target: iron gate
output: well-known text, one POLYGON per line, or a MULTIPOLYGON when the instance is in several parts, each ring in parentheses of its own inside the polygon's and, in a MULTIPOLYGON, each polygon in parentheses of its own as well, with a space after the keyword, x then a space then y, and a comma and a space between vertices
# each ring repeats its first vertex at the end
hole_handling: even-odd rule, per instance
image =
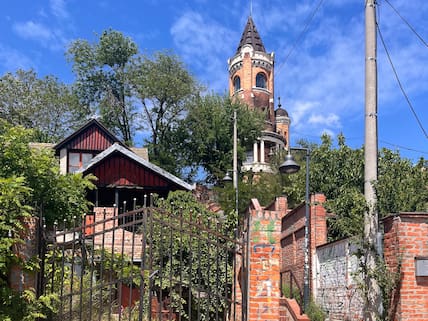
POLYGON ((58 312, 51 316, 51 320, 130 320, 245 320, 244 311, 241 304, 246 302, 239 289, 244 279, 243 274, 237 271, 243 261, 243 243, 225 235, 221 220, 213 218, 205 222, 198 213, 190 214, 179 209, 173 213, 168 213, 161 209, 151 206, 143 206, 142 208, 119 214, 117 208, 96 209, 95 213, 86 215, 82 223, 77 220, 68 228, 66 223, 56 224, 53 231, 44 231, 45 248, 42 252, 41 291, 45 293, 56 293, 59 297, 58 312))

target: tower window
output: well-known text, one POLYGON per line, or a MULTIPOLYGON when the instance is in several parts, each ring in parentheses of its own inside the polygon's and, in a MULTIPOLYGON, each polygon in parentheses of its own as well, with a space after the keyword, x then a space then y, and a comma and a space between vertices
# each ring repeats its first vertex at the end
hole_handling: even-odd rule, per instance
POLYGON ((266 88, 266 77, 264 73, 261 72, 256 75, 256 87, 262 88, 266 88))
POLYGON ((234 79, 234 88, 235 92, 241 89, 240 77, 238 76, 237 75, 234 79))

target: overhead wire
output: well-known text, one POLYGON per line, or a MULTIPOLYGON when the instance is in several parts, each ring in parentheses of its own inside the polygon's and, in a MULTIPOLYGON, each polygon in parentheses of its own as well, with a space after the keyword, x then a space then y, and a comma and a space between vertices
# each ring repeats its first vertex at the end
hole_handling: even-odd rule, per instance
POLYGON ((415 149, 410 147, 405 147, 407 146, 400 145, 393 143, 391 143, 387 141, 380 139, 379 141, 387 145, 389 145, 395 147, 399 149, 403 149, 409 151, 418 153, 423 154, 428 154, 428 151, 424 151, 415 149))
POLYGON ((324 1, 325 0, 320 0, 315 8, 312 12, 311 14, 306 21, 304 27, 296 39, 296 40, 285 57, 283 61, 276 69, 276 75, 277 73, 278 75, 281 70, 281 69, 286 63, 288 59, 294 51, 298 44, 303 38, 303 37, 307 31, 313 19, 324 1))
POLYGON ((395 12, 403 21, 409 28, 426 47, 428 47, 428 44, 423 38, 409 22, 401 15, 398 11, 389 1, 390 0, 384 0, 395 12))
POLYGON ((375 24, 378 31, 379 37, 381 41, 394 74, 400 89, 402 93, 405 98, 408 105, 418 124, 420 128, 424 134, 426 139, 428 139, 428 135, 426 131, 409 98, 404 88, 393 63, 387 47, 380 29, 379 24, 375 24))

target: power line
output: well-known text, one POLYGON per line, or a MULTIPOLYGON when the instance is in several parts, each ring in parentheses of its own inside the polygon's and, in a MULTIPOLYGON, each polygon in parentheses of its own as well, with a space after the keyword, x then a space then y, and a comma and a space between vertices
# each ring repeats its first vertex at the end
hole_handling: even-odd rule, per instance
POLYGON ((382 140, 380 139, 379 141, 387 145, 389 145, 395 147, 399 149, 403 149, 409 151, 415 152, 423 154, 428 154, 428 151, 417 150, 417 149, 412 148, 388 142, 389 141, 382 140))
MULTIPOLYGON (((428 156, 428 151, 419 150, 412 147, 410 147, 389 142, 379 138, 379 142, 383 143, 383 144, 391 146, 401 150, 404 150, 421 154, 427 154, 428 156)), ((307 140, 312 143, 316 142, 315 141, 310 139, 314 139, 318 142, 321 138, 321 134, 320 136, 311 135, 304 133, 296 131, 296 136, 300 137, 297 141, 300 139, 307 140)), ((346 137, 345 135, 346 142, 353 141, 357 141, 361 143, 361 147, 352 147, 355 148, 360 148, 365 144, 363 143, 364 137, 362 136, 346 137)), ((337 135, 335 136, 331 136, 332 139, 336 139, 337 135)))
POLYGON ((388 59, 394 74, 399 86, 402 93, 406 100, 408 105, 416 120, 420 128, 424 134, 426 139, 428 139, 428 135, 421 122, 415 110, 414 109, 412 104, 407 94, 404 89, 394 65, 392 61, 391 57, 387 48, 383 37, 378 24, 377 23, 377 28, 379 35, 379 37, 382 43, 388 59))
POLYGON ((307 31, 315 15, 318 11, 322 4, 324 0, 320 0, 314 10, 308 18, 304 27, 300 33, 296 40, 283 61, 276 69, 276 72, 278 75, 281 69, 286 63, 288 59, 291 55, 297 46, 300 41, 302 40, 304 35, 307 31))
POLYGON ((410 29, 419 39, 426 47, 428 47, 428 43, 424 40, 422 36, 419 35, 419 34, 411 24, 401 15, 398 11, 389 1, 390 0, 384 0, 395 12, 403 21, 410 29))

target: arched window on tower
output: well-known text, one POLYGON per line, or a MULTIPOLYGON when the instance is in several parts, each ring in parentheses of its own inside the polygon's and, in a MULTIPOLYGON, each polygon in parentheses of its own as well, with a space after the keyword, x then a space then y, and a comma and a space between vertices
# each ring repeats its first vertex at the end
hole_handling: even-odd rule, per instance
POLYGON ((260 72, 256 75, 256 87, 261 88, 266 88, 267 86, 266 82, 267 84, 266 75, 264 73, 260 72))
POLYGON ((237 75, 234 79, 234 90, 235 92, 241 89, 240 77, 238 76, 237 75))

